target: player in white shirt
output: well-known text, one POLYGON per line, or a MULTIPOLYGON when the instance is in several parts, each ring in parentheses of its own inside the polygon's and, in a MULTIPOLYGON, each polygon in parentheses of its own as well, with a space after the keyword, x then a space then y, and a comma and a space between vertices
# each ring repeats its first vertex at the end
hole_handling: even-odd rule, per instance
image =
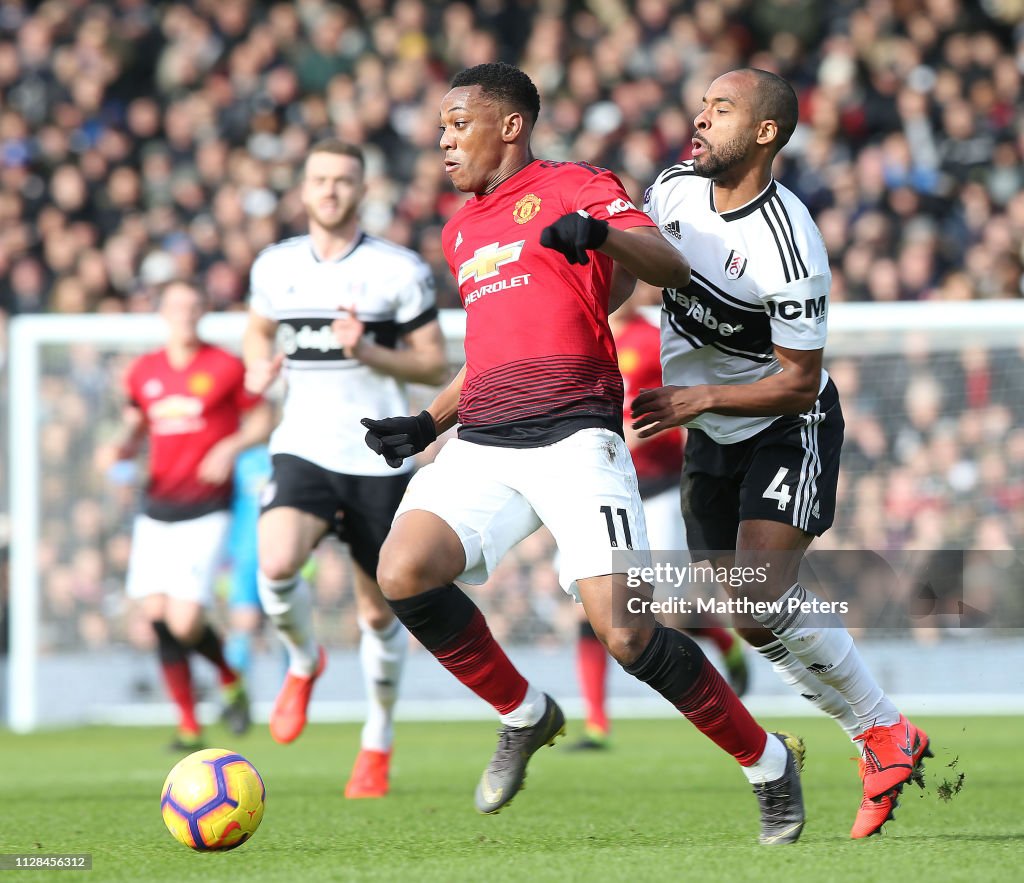
POLYGON ((685 290, 666 289, 663 296, 662 356, 665 387, 640 394, 633 403, 634 426, 644 437, 681 424, 689 428, 682 488, 683 510, 691 552, 710 556, 716 566, 756 566, 771 557, 768 583, 760 596, 787 602, 781 613, 754 617, 761 624, 742 631, 785 679, 836 719, 861 748, 864 795, 851 835, 857 838, 877 833, 890 817, 905 781, 920 775, 922 756, 930 756, 927 735, 905 719, 872 677, 837 614, 787 613, 789 599, 814 602, 817 597, 797 581, 800 562, 809 543, 832 525, 844 424, 837 390, 822 367, 831 276, 822 237, 802 202, 772 177, 772 162, 796 128, 798 109, 797 97, 786 80, 765 71, 743 68, 720 77, 710 85, 694 124, 693 159, 663 171, 646 194, 644 208, 691 263, 691 282, 685 290))
POLYGON ((411 475, 411 462, 396 473, 366 448, 359 419, 369 413, 380 416, 408 410, 405 382, 440 384, 448 369, 429 266, 413 252, 362 232, 356 215, 365 190, 363 157, 359 148, 331 139, 313 145, 305 163, 301 197, 309 218, 309 234, 286 240, 262 251, 252 266, 249 318, 243 345, 249 390, 264 392, 284 368, 288 388, 281 422, 269 441, 274 473, 265 493, 259 524, 259 588, 261 603, 289 652, 289 671, 271 714, 270 731, 276 742, 290 743, 302 732, 313 684, 324 668, 326 655, 313 636, 311 591, 299 572, 317 543, 332 530, 349 544, 354 565, 357 610, 362 634, 360 652, 370 709, 360 751, 345 792, 347 797, 379 797, 387 793, 392 737, 392 713, 407 645, 407 634, 384 600, 375 578, 380 548, 411 475))

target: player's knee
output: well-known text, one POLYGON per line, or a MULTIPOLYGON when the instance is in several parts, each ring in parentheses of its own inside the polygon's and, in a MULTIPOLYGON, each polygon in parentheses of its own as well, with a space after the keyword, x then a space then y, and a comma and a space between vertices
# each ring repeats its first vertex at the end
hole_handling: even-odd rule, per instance
POLYGON ((431 581, 429 563, 420 557, 403 550, 394 549, 388 550, 386 546, 381 555, 376 574, 378 584, 385 598, 389 600, 399 600, 420 594, 443 583, 431 581))
POLYGON ((379 609, 368 610, 361 614, 360 619, 363 624, 372 631, 381 632, 388 628, 395 619, 394 613, 385 605, 384 609, 379 609))
POLYGON ((176 640, 187 647, 194 645, 200 638, 203 628, 203 620, 199 618, 192 618, 188 617, 177 619, 172 617, 167 620, 168 629, 176 640))
POLYGON ((636 661, 642 654, 650 639, 650 630, 618 628, 601 637, 608 651, 613 658, 622 665, 628 665, 636 661))
POLYGON ((291 580, 298 572, 303 562, 296 562, 294 558, 277 550, 273 550, 261 556, 259 565, 260 573, 270 581, 279 582, 291 580))

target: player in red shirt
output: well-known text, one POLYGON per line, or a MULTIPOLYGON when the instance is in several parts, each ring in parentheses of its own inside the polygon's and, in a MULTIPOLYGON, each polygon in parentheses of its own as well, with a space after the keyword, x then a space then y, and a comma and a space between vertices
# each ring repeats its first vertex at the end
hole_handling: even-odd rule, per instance
POLYGON ((194 750, 200 743, 188 656, 194 650, 216 666, 226 700, 225 719, 237 733, 248 727, 248 704, 242 682, 224 659, 221 639, 202 614, 212 599, 212 587, 227 535, 234 463, 237 453, 267 439, 272 424, 269 406, 243 389, 244 368, 240 358, 200 340, 197 329, 204 305, 203 293, 187 282, 171 282, 162 293, 160 313, 169 328, 165 347, 140 357, 130 368, 125 381, 127 398, 120 438, 98 454, 101 465, 136 457, 145 441, 149 441, 149 476, 142 513, 135 520, 128 578, 128 596, 140 599, 156 634, 158 655, 168 691, 178 708, 180 720, 174 749, 194 750))
MULTIPOLYGON (((680 509, 680 483, 683 460, 683 430, 669 431, 645 439, 631 425, 632 419, 624 419, 624 437, 636 470, 640 496, 643 503, 649 543, 652 550, 683 551, 687 549, 685 530, 680 509)), ((660 330, 640 313, 632 297, 609 317, 609 325, 614 336, 625 393, 624 402, 630 402, 644 390, 661 387, 660 330)), ((593 750, 607 747, 610 727, 606 706, 606 690, 608 654, 582 609, 579 613, 579 634, 577 644, 577 673, 585 710, 584 733, 572 747, 576 750, 593 750)), ((704 627, 692 628, 693 617, 686 617, 686 632, 713 642, 722 657, 730 684, 740 697, 746 692, 748 671, 740 640, 710 614, 703 614, 704 627)), ((662 622, 679 628, 672 614, 663 614, 662 622)), ((630 418, 628 404, 624 409, 624 418, 630 418)))
POLYGON ((397 617, 446 669, 495 708, 502 720, 498 746, 476 789, 476 807, 482 813, 497 813, 521 789, 529 757, 565 731, 563 712, 552 699, 529 684, 499 647, 478 608, 453 580, 481 584, 505 552, 544 523, 559 544, 562 587, 582 601, 595 631, 624 669, 659 692, 745 768, 762 805, 762 842, 792 842, 804 825, 796 753, 756 723, 690 637, 656 624, 649 612, 631 615, 626 608, 626 560, 612 549, 634 550, 634 561, 648 561, 646 529, 633 466, 622 436, 623 390, 607 313, 631 294, 637 276, 657 286, 686 286, 690 266, 633 204, 613 174, 589 165, 535 160, 529 142, 541 105, 535 86, 523 72, 506 64, 483 64, 457 74, 440 107, 445 170, 458 190, 474 194, 446 225, 441 240, 467 312, 466 363, 454 382, 419 416, 366 420, 368 445, 394 465, 429 445, 439 433, 460 422, 459 438, 446 443, 436 460, 414 476, 381 553, 377 580, 397 617))

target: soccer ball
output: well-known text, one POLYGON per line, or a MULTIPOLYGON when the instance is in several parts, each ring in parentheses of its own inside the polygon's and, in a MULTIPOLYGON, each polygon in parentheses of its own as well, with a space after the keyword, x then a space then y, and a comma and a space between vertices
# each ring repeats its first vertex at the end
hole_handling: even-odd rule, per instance
POLYGON ((175 765, 166 778, 161 795, 161 812, 164 823, 172 835, 186 846, 199 851, 230 850, 247 841, 259 826, 264 813, 266 792, 262 779, 253 765, 240 754, 224 749, 204 749, 187 756, 175 765))

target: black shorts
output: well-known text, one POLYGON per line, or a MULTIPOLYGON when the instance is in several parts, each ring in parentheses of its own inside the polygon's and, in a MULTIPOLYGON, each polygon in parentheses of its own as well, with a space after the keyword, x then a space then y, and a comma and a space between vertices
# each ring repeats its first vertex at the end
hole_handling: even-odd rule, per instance
POLYGON ((792 525, 818 537, 832 525, 834 519, 840 456, 845 426, 836 386, 829 379, 812 410, 802 415, 781 417, 751 438, 731 444, 718 444, 702 431, 693 429, 688 432, 682 486, 682 505, 689 547, 692 553, 735 549, 739 522, 749 520, 770 520, 792 525))
POLYGON ((264 491, 261 513, 284 505, 311 514, 327 522, 342 541, 349 545, 353 558, 369 576, 375 577, 381 547, 390 529, 393 517, 411 479, 411 473, 388 476, 364 476, 335 473, 294 455, 276 454, 272 456, 273 474, 264 491))

